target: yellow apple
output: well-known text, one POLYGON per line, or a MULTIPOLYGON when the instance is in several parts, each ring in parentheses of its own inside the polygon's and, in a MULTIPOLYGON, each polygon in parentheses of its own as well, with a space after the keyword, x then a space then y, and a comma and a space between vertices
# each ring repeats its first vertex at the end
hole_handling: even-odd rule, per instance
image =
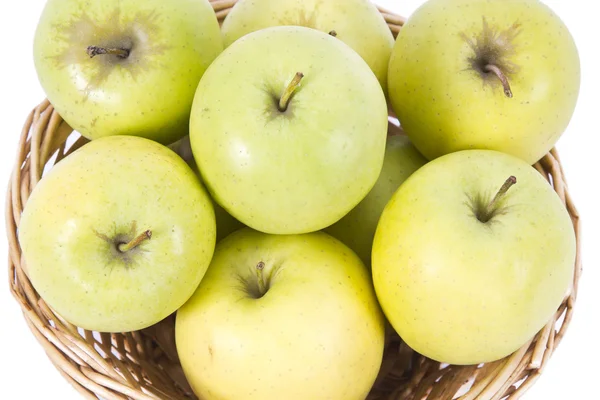
MULTIPOLYGON (((216 227, 216 241, 218 242, 233 232, 240 229, 244 227, 244 225, 228 213, 217 203, 211 198, 215 213, 216 227)), ((198 169, 197 164, 193 158, 186 162, 192 169, 200 181, 202 181, 201 175, 198 169)))
POLYGON ((49 100, 66 122, 85 137, 92 139, 113 135, 132 135, 145 137, 168 145, 187 134, 191 107, 196 87, 205 70, 223 48, 221 33, 214 11, 207 0, 48 0, 42 13, 35 33, 34 48, 34 61, 39 80, 49 100))
POLYGON ((467 150, 449 154, 430 162, 408 178, 394 195, 384 210, 376 231, 373 248, 373 277, 378 299, 390 323, 406 343, 416 351, 439 362, 454 364, 475 364, 494 361, 509 355, 533 337, 549 320, 567 294, 572 280, 576 249, 574 230, 568 213, 554 190, 535 169, 516 157, 490 150, 467 150))
POLYGON ((276 26, 302 26, 319 30, 334 35, 353 49, 364 59, 377 77, 384 91, 387 92, 387 77, 389 60, 394 43, 394 39, 389 28, 381 14, 372 2, 368 0, 240 0, 233 8, 225 20, 222 27, 225 45, 227 47, 244 35, 264 28, 276 26))
POLYGON ((389 200, 403 182, 413 173, 421 167, 428 161, 418 152, 405 135, 390 135, 387 140, 383 168, 375 185, 369 193, 358 205, 339 221, 325 229, 326 232, 339 239, 358 254, 367 267, 371 267, 371 252, 376 229, 380 216, 389 200))
POLYGON ((500 151, 519 157, 529 164, 534 164, 552 148, 564 132, 573 114, 580 88, 580 62, 577 49, 571 34, 561 19, 540 0, 429 0, 410 17, 398 36, 389 65, 389 97, 407 135, 425 157, 432 159, 454 151, 472 149, 487 149, 500 151))
POLYGON ((204 279, 190 300, 176 314, 176 346, 185 375, 197 396, 205 400, 235 399, 286 400, 328 399, 333 400, 364 400, 376 379, 381 364, 384 345, 384 319, 376 299, 369 273, 358 257, 338 240, 322 232, 299 235, 271 235, 244 228, 233 233, 218 244, 213 259, 204 279))
POLYGON ((209 265, 215 247, 215 217, 209 195, 183 160, 166 147, 145 138, 126 136, 111 136, 92 141, 57 164, 42 179, 32 192, 23 212, 19 227, 19 240, 32 284, 48 305, 69 322, 86 329, 104 332, 123 332, 143 329, 158 322, 177 310, 194 292, 209 265))
POLYGON ((388 122, 387 106, 384 94, 374 75, 361 57, 344 43, 322 32, 304 27, 287 26, 266 28, 249 34, 233 43, 210 66, 201 80, 194 100, 190 123, 191 148, 204 182, 214 200, 241 223, 260 231, 273 234, 296 234, 317 231, 338 221, 366 196, 377 180, 383 164, 388 122))

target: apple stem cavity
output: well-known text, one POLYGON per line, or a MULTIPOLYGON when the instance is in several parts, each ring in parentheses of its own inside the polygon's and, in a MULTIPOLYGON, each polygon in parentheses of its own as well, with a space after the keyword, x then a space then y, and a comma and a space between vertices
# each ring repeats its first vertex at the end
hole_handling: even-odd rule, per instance
POLYGON ((507 77, 502 71, 499 67, 493 64, 488 64, 484 66, 484 71, 488 73, 492 73, 496 75, 502 84, 504 89, 504 93, 507 98, 512 98, 513 94, 507 77))
POLYGON ((498 202, 505 196, 509 189, 517 183, 517 180, 515 176, 510 176, 504 183, 494 197, 482 211, 477 216, 480 222, 486 223, 492 219, 497 212, 498 202))
POLYGON ((87 53, 92 59, 96 56, 105 54, 110 55, 114 55, 120 58, 124 59, 128 57, 130 53, 130 50, 121 48, 108 48, 96 46, 88 46, 87 49, 87 53))
POLYGON ((304 74, 298 71, 285 90, 279 101, 278 108, 280 112, 284 112, 288 109, 289 102, 296 89, 300 86, 300 83, 304 76, 304 74))
POLYGON ((118 246, 118 250, 123 253, 125 253, 137 247, 143 242, 152 238, 152 233, 150 230, 146 230, 134 239, 127 243, 120 243, 118 246))
POLYGON ((265 263, 261 260, 256 266, 257 281, 258 285, 259 296, 262 297, 266 292, 266 283, 265 283, 263 271, 264 271, 265 263))

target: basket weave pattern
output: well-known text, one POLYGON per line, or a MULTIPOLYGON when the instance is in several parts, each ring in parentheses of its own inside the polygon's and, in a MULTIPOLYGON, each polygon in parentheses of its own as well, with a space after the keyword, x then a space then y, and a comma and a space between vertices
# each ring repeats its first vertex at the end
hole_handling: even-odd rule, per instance
MULTIPOLYGON (((46 170, 88 142, 65 123, 46 99, 31 112, 22 130, 17 155, 6 198, 6 221, 9 244, 9 279, 11 291, 21 308, 26 322, 54 365, 67 381, 86 398, 114 400, 119 399, 186 399, 195 398, 180 367, 175 346, 173 315, 156 325, 142 331, 113 334, 86 331, 69 323, 53 312, 31 285, 18 241, 17 232, 21 214, 31 192, 46 170)), ((537 379, 564 335, 571 319, 577 293, 577 285, 581 272, 579 215, 568 192, 563 170, 557 153, 554 149, 534 166, 553 187, 569 212, 577 238, 577 256, 572 289, 554 316, 534 338, 511 356, 497 362, 476 366, 448 366, 430 360, 414 352, 394 334, 389 335, 380 374, 369 396, 369 400, 420 400, 424 399, 449 400, 457 398, 461 400, 519 398, 537 379)), ((397 36, 405 19, 379 7, 393 34, 397 36)), ((237 0, 210 1, 221 23, 237 0)))

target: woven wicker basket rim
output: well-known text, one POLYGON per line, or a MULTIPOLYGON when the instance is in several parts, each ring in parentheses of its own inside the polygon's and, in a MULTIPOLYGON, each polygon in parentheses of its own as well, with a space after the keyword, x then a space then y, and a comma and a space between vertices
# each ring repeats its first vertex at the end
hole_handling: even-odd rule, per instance
MULTIPOLYGON (((27 271, 17 237, 20 216, 32 190, 42 177, 45 170, 88 142, 69 126, 45 99, 28 116, 21 133, 13 170, 7 191, 5 215, 9 250, 9 276, 10 289, 31 331, 59 372, 84 398, 113 400, 120 399, 180 399, 195 398, 179 364, 174 341, 174 316, 170 317, 156 325, 142 331, 110 334, 85 331, 69 323, 53 312, 35 290, 28 279, 27 271)), ((410 399, 471 400, 518 399, 536 382, 565 334, 572 318, 582 266, 579 215, 570 196, 561 162, 555 148, 533 166, 553 187, 570 214, 577 240, 577 253, 571 290, 555 314, 538 334, 514 354, 497 362, 476 366, 450 366, 437 363, 414 352, 394 334, 388 338, 380 375, 367 399, 406 400, 410 399)), ((378 7, 395 38, 406 20, 385 9, 378 7)), ((210 0, 219 21, 223 21, 238 0, 210 0)), ((391 123, 390 130, 399 130, 397 126, 391 123)))

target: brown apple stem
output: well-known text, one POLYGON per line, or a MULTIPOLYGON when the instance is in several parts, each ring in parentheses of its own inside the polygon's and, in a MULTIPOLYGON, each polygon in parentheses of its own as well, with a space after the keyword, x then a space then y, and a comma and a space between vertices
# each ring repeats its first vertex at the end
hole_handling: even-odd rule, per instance
POLYGON ((332 31, 328 31, 330 32, 328 33, 330 36, 337 37, 337 32, 334 30, 330 30, 332 31))
POLYGON ((290 100, 295 91, 300 85, 301 80, 304 76, 302 72, 297 72, 296 74, 285 90, 283 94, 280 99, 278 107, 281 112, 286 111, 290 100))
POLYGON ((489 73, 494 73, 498 78, 502 84, 504 89, 504 93, 508 98, 512 98, 513 94, 507 77, 506 76, 499 67, 493 64, 487 64, 484 68, 485 71, 489 73))
POLYGON ((127 243, 121 243, 117 246, 119 251, 124 253, 129 251, 135 248, 140 245, 143 241, 151 239, 153 233, 149 230, 147 230, 141 234, 137 237, 131 241, 127 243))
POLYGON ((517 180, 515 176, 510 176, 504 183, 495 196, 488 205, 486 209, 486 215, 492 215, 496 206, 497 202, 505 195, 511 187, 517 183, 517 180))
POLYGON ((87 49, 87 54, 92 58, 98 55, 106 54, 111 55, 115 55, 120 58, 126 59, 130 54, 130 50, 121 48, 108 48, 96 46, 89 46, 87 49))
POLYGON ((266 284, 264 278, 263 269, 264 271, 265 263, 261 260, 256 266, 257 279, 258 285, 258 289, 261 296, 265 294, 266 292, 266 284))

